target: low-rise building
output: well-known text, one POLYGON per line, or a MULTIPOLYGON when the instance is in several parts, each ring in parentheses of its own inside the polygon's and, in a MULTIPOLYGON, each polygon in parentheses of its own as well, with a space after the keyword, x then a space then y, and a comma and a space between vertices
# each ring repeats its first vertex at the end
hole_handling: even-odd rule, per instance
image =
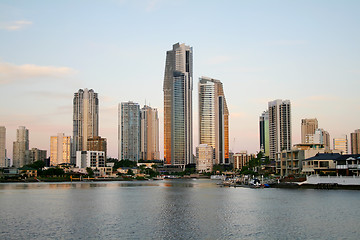
POLYGON ((336 171, 337 175, 348 176, 359 176, 360 170, 360 154, 346 154, 339 156, 336 160, 336 171))
POLYGON ((97 168, 102 167, 106 167, 105 154, 105 152, 101 151, 77 151, 76 156, 76 167, 82 168, 93 167, 97 168))
POLYGON ((247 151, 241 151, 238 153, 233 154, 233 158, 234 164, 233 162, 233 167, 235 170, 237 169, 241 170, 243 167, 247 165, 250 160, 256 157, 255 154, 248 154, 247 151))
POLYGON ((306 159, 302 161, 302 173, 307 175, 320 174, 332 174, 336 172, 336 159, 342 156, 338 153, 319 153, 314 156, 306 159))
POLYGON ((206 144, 200 144, 196 149, 196 170, 199 172, 212 172, 213 166, 214 156, 214 152, 212 147, 206 144))
POLYGON ((303 160, 307 159, 314 156, 319 153, 324 153, 326 150, 324 144, 305 143, 301 144, 295 144, 291 150, 284 150, 276 154, 276 173, 282 176, 301 174, 303 165, 302 164, 303 160))

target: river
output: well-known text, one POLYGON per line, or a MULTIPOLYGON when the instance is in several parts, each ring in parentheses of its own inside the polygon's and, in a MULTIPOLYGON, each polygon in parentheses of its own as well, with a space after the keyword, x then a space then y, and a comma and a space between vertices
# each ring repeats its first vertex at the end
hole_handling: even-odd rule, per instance
POLYGON ((0 198, 1 212, 0 239, 358 239, 360 235, 359 225, 360 207, 360 191, 342 190, 288 189, 256 189, 219 187, 213 180, 163 180, 157 181, 71 183, 16 183, 0 184, 0 198))

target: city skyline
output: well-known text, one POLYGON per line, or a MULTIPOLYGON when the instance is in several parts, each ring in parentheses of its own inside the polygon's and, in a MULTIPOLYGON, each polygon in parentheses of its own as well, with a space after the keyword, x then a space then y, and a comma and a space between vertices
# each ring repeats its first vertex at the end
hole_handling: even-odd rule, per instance
MULTIPOLYGON (((260 1, 260 3, 230 1, 227 5, 214 2, 200 2, 179 5, 173 2, 154 2, 150 1, 118 2, 107 1, 100 3, 90 2, 85 6, 78 2, 72 3, 69 11, 70 2, 47 2, 43 3, 20 1, 3 1, 0 5, 0 37, 2 41, 0 48, 0 107, 2 111, 0 125, 6 127, 7 157, 12 157, 12 142, 16 140, 16 128, 23 126, 30 130, 30 148, 36 147, 50 151, 49 137, 59 132, 72 136, 72 94, 80 88, 95 89, 99 94, 99 135, 108 138, 109 157, 117 157, 117 103, 130 100, 143 104, 146 100, 151 107, 158 108, 160 124, 160 152, 163 153, 163 101, 162 88, 164 73, 165 52, 174 42, 184 42, 194 48, 194 80, 203 75, 221 79, 226 87, 226 94, 230 115, 230 150, 237 152, 244 150, 253 153, 259 150, 259 136, 258 117, 267 102, 276 99, 290 99, 292 104, 292 144, 300 143, 300 121, 304 118, 317 118, 323 128, 329 132, 331 138, 350 133, 359 128, 357 120, 360 114, 360 102, 356 94, 359 84, 360 70, 358 66, 359 56, 359 34, 356 30, 360 18, 357 13, 360 3, 353 1, 342 3, 334 1, 322 1, 301 3, 282 1, 260 1), (171 24, 163 20, 170 18, 169 12, 178 14, 187 11, 188 19, 174 19, 171 24), (199 20, 199 10, 220 15, 216 19, 205 16, 199 20), (95 10, 99 14, 95 17, 87 13, 95 10)), ((197 95, 193 94, 193 153, 198 143, 197 95)), ((196 83, 193 92, 197 92, 196 83)))

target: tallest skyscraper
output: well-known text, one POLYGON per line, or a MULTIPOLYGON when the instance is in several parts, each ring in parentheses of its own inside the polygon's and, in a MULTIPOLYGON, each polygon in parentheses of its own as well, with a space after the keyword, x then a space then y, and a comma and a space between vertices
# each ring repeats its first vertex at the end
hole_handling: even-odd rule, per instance
POLYGON ((98 98, 98 94, 91 89, 81 89, 76 93, 74 93, 73 106, 73 134, 72 157, 72 161, 75 162, 76 151, 84 151, 88 150, 87 145, 88 139, 93 137, 98 136, 99 122, 99 112, 98 108, 99 104, 98 98))
POLYGON ((163 88, 164 94, 164 158, 165 164, 172 165, 176 165, 184 167, 186 164, 193 163, 193 154, 192 147, 193 143, 192 122, 192 101, 193 79, 193 60, 192 47, 183 44, 175 43, 172 50, 167 51, 166 60, 164 82, 163 88))

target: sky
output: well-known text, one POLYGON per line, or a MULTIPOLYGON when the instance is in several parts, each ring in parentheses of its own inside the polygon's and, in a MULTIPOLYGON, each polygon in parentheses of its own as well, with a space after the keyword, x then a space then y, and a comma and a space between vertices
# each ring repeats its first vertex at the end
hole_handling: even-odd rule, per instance
POLYGON ((290 99, 292 109, 292 144, 300 143, 300 124, 302 118, 317 118, 320 127, 328 131, 331 138, 349 134, 360 127, 360 30, 360 1, 334 1, 330 0, 278 1, 272 0, 242 1, 238 0, 216 1, 207 0, 201 1, 179 0, 175 1, 147 0, 113 0, 95 1, 87 0, 69 1, 23 0, 11 1, 1 0, 0 5, 0 126, 6 126, 8 157, 12 158, 12 145, 16 138, 16 129, 20 126, 26 126, 30 133, 30 147, 50 150, 50 137, 60 133, 72 136, 72 103, 74 93, 83 88, 93 89, 99 94, 100 135, 108 140, 108 156, 117 158, 117 105, 122 102, 133 101, 142 105, 146 104, 158 109, 160 120, 160 146, 163 153, 163 82, 166 52, 177 42, 193 46, 194 78, 193 102, 194 148, 198 143, 198 80, 201 75, 222 80, 230 115, 230 150, 237 152, 244 150, 253 153, 259 151, 259 117, 268 106, 268 102, 277 99, 290 99))

